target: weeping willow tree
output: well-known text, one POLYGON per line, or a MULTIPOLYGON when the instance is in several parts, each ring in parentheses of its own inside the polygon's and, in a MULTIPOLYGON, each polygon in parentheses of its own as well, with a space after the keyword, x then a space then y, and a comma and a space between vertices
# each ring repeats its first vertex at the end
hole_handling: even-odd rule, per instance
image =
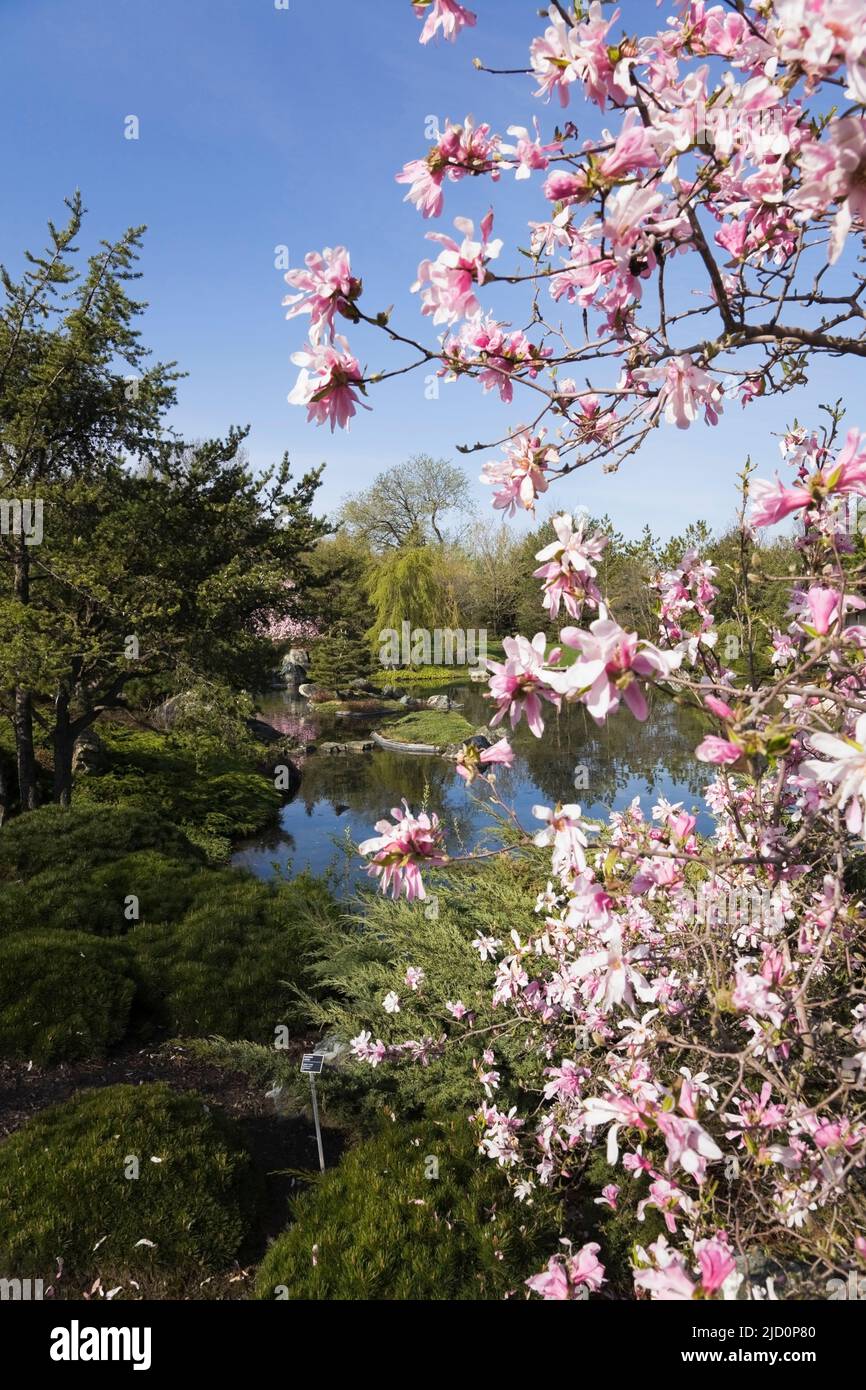
POLYGON ((420 628, 430 630, 450 628, 457 624, 458 614, 452 586, 443 572, 441 553, 435 548, 419 542, 386 552, 371 562, 366 579, 367 595, 375 614, 375 620, 368 633, 372 640, 378 642, 383 631, 389 630, 400 633, 405 622, 413 629, 420 628))

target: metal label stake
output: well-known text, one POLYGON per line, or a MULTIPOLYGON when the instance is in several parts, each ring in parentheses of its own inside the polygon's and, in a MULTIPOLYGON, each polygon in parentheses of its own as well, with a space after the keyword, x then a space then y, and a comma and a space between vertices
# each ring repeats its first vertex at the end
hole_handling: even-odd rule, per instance
POLYGON ((320 1171, 325 1172, 325 1164, 315 1082, 315 1075, 322 1072, 324 1063, 324 1055, 314 1054, 303 1054, 300 1071, 309 1075, 311 1091, 312 1106, 320 1166, 320 1171))

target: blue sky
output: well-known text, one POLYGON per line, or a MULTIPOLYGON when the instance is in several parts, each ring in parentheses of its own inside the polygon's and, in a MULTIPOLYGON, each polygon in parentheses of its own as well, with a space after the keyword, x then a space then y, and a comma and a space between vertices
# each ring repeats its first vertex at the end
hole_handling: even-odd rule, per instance
MULTIPOLYGON (((328 6, 317 0, 290 0, 287 10, 259 0, 0 0, 0 32, 5 60, 0 102, 5 139, 0 258, 17 271, 23 246, 41 246, 46 218, 62 219, 62 197, 80 186, 89 212, 82 247, 135 223, 148 224, 141 293, 150 302, 144 336, 159 357, 176 360, 188 372, 173 423, 190 438, 225 432, 231 423, 251 424, 251 459, 262 467, 288 448, 297 472, 324 460, 323 510, 370 481, 380 469, 419 451, 455 458, 456 443, 496 439, 524 418, 519 402, 503 407, 470 383, 443 388, 438 401, 427 401, 420 373, 380 387, 345 436, 306 425, 304 412, 285 401, 297 374, 289 355, 302 344, 302 321, 286 322, 280 304, 286 288, 274 264, 275 248, 287 244, 293 266, 311 249, 346 243, 372 311, 395 303, 395 327, 430 340, 409 287, 427 247, 424 224, 393 180, 403 162, 426 151, 425 121, 472 114, 500 130, 538 115, 547 131, 559 114, 535 101, 528 77, 492 78, 471 68, 476 52, 492 67, 519 67, 541 22, 527 0, 477 0, 479 27, 456 43, 421 46, 408 0, 328 6), (140 139, 123 138, 128 115, 140 119, 140 139)), ((626 534, 637 534, 645 522, 664 535, 701 515, 720 527, 734 514, 733 478, 749 450, 769 474, 779 457, 770 432, 862 383, 862 368, 825 361, 806 392, 741 408, 730 402, 720 428, 656 431, 640 455, 612 477, 587 468, 555 492, 556 505, 608 511, 626 534)), ((441 231, 459 214, 480 218, 492 201, 503 213, 496 230, 507 241, 501 264, 511 266, 528 218, 544 215, 538 182, 516 187, 508 176, 498 188, 468 180, 449 188, 441 231)), ((351 347, 370 370, 399 364, 397 357, 373 331, 353 329, 351 347)), ((588 136, 599 130, 599 114, 579 98, 568 113, 588 136)), ((634 28, 656 16, 653 5, 624 6, 634 28)), ((484 459, 476 455, 463 462, 474 480, 484 459)), ((489 490, 477 485, 478 504, 489 507, 489 490)))

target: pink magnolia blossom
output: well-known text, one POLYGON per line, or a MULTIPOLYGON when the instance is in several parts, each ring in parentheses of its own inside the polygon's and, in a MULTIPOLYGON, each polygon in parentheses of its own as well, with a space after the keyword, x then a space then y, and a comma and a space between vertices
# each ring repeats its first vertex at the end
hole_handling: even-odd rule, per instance
POLYGON ((648 1196, 640 1201, 637 1208, 637 1220, 645 1221, 645 1213, 647 1209, 655 1209, 661 1214, 669 1233, 676 1234, 679 1215, 688 1216, 694 1209, 694 1204, 679 1186, 660 1176, 650 1184, 648 1196))
POLYGON ((812 500, 810 491, 803 487, 786 487, 777 476, 774 482, 763 479, 753 479, 750 484, 750 498, 751 504, 750 523, 756 527, 762 527, 776 524, 794 511, 810 505, 812 500))
POLYGON ((543 171, 549 167, 549 156, 557 152, 563 147, 559 140, 542 145, 536 119, 534 138, 526 127, 516 125, 508 127, 507 133, 515 137, 515 145, 501 144, 500 148, 502 156, 512 156, 502 161, 506 166, 515 169, 515 179, 520 180, 528 179, 534 171, 543 171))
POLYGON ((592 242, 585 237, 579 236, 572 241, 569 259, 565 267, 550 278, 550 295, 556 301, 564 298, 570 303, 575 303, 584 308, 594 303, 600 290, 609 283, 617 269, 616 262, 609 256, 602 256, 592 242))
POLYGON ((639 640, 636 634, 628 633, 608 617, 602 608, 602 616, 591 624, 588 631, 572 628, 562 629, 562 642, 581 651, 581 658, 563 672, 551 674, 551 682, 568 702, 578 700, 585 705, 596 722, 601 723, 616 710, 622 698, 637 719, 646 720, 648 713, 648 705, 640 683, 641 679, 666 677, 680 664, 679 653, 663 652, 650 643, 639 640))
POLYGON ((539 633, 530 641, 524 637, 506 638, 503 643, 506 660, 503 664, 488 660, 488 666, 492 673, 489 686, 490 697, 498 704, 490 723, 495 728, 508 714, 513 729, 524 715, 531 731, 537 738, 543 733, 542 698, 559 709, 560 697, 550 686, 550 674, 544 667, 546 640, 544 634, 539 633))
POLYGON ((770 987, 770 983, 761 975, 750 971, 748 962, 740 961, 735 970, 735 985, 730 996, 736 1009, 757 1019, 766 1019, 776 1028, 780 1027, 783 1021, 783 1001, 780 995, 770 987))
POLYGON ((364 1061, 374 1068, 388 1059, 390 1053, 388 1047, 380 1038, 374 1044, 371 1040, 372 1036, 369 1031, 363 1031, 350 1041, 350 1048, 354 1056, 359 1060, 364 1061))
POLYGON ((585 22, 569 27, 559 9, 552 5, 549 11, 551 23, 542 37, 536 38, 531 45, 530 58, 532 68, 539 82, 537 94, 548 100, 555 94, 563 107, 569 105, 571 85, 578 81, 584 84, 587 97, 603 109, 608 99, 619 101, 624 100, 630 83, 624 68, 612 62, 607 41, 608 32, 618 17, 618 11, 604 19, 600 4, 593 0, 589 8, 589 17, 585 22))
POLYGON ((356 413, 355 405, 362 404, 356 392, 364 390, 362 373, 356 358, 349 353, 348 344, 343 337, 337 336, 333 344, 309 344, 307 348, 292 355, 292 361, 301 368, 297 382, 288 398, 291 404, 307 405, 307 419, 320 425, 329 420, 332 433, 336 426, 348 429, 350 420, 356 413))
POLYGON ((584 170, 559 169, 552 172, 545 181, 543 188, 544 197, 550 201, 568 206, 588 199, 592 190, 587 174, 584 170))
POLYGON ((707 695, 704 699, 704 703, 707 708, 718 717, 726 722, 735 720, 734 712, 726 702, 713 695, 707 695))
POLYGON ((443 357, 447 364, 451 375, 456 377, 471 368, 485 391, 497 389, 503 402, 509 403, 513 397, 513 378, 534 380, 543 366, 545 358, 552 354, 552 348, 541 348, 533 344, 521 330, 509 331, 489 315, 479 315, 465 322, 458 333, 447 340, 443 349, 443 357))
POLYGON ((850 834, 860 834, 866 819, 866 713, 857 719, 853 739, 841 738, 832 734, 820 732, 811 734, 810 742, 815 749, 831 760, 810 759, 801 763, 801 771, 818 783, 830 783, 837 788, 836 799, 840 808, 845 811, 845 821, 850 834))
POLYGON ((862 223, 866 215, 866 119, 852 115, 830 122, 826 138, 805 143, 800 153, 801 182, 791 201, 809 216, 818 216, 834 203, 838 206, 832 229, 828 257, 831 265, 839 259, 848 235, 855 221, 862 223))
POLYGON ((696 757, 699 761, 722 766, 732 765, 740 760, 743 752, 742 748, 733 742, 714 735, 707 735, 694 752, 696 757))
POLYGON ((845 603, 842 595, 835 589, 812 585, 805 596, 810 624, 819 635, 826 635, 838 620, 844 610, 845 603))
POLYGON ((845 444, 830 473, 830 480, 833 490, 843 493, 851 492, 866 496, 866 448, 859 430, 852 429, 847 432, 845 444))
POLYGON ((512 516, 519 507, 532 512, 537 498, 548 490, 548 471, 556 467, 559 461, 558 450, 552 445, 545 444, 544 431, 535 436, 525 429, 515 433, 510 441, 504 445, 505 459, 485 463, 480 479, 484 483, 495 487, 494 506, 512 516))
POLYGON ((464 744, 459 751, 457 759, 456 773, 470 785, 483 766, 501 765, 509 769, 513 764, 515 755, 506 737, 485 749, 479 749, 474 743, 464 744))
MULTIPOLYGON (((695 1297, 697 1286, 690 1276, 683 1257, 668 1246, 665 1236, 660 1236, 649 1249, 654 1261, 652 1266, 632 1269, 635 1288, 646 1290, 654 1301, 688 1301, 695 1297)), ((646 1257, 648 1252, 640 1252, 646 1257)))
MULTIPOLYGON (((657 190, 637 183, 620 186, 606 202, 603 229, 617 255, 630 257, 636 246, 644 238, 648 222, 661 208, 664 202, 662 194, 657 190)), ((691 359, 687 356, 670 360, 675 364, 691 363, 691 359)), ((647 258, 650 259, 650 251, 646 248, 647 258)), ((678 365, 677 370, 686 370, 678 365)))
POLYGON ((812 76, 832 73, 839 65, 848 47, 862 29, 862 8, 857 0, 775 0, 772 18, 772 43, 777 53, 786 63, 801 64, 812 76))
POLYGON ((409 161, 396 177, 396 182, 410 185, 404 201, 414 204, 425 219, 440 216, 444 203, 444 181, 456 182, 467 176, 491 175, 495 179, 499 177, 496 159, 499 143, 487 124, 476 125, 471 116, 467 116, 461 126, 448 121, 444 131, 425 158, 409 161))
POLYGON ((559 805, 553 809, 539 805, 534 806, 532 813, 535 818, 546 822, 545 828, 534 835, 533 840, 538 847, 553 847, 552 864, 554 872, 559 873, 572 871, 581 872, 586 869, 585 849, 588 843, 580 806, 576 804, 559 805))
POLYGON ((596 1204, 606 1206, 615 1211, 617 1206, 620 1189, 618 1185, 614 1184, 607 1184, 602 1189, 600 1197, 594 1199, 596 1204))
POLYGON ((598 1243, 592 1242, 585 1245, 574 1255, 556 1255, 551 1258, 545 1271, 526 1280, 526 1285, 546 1301, 567 1300, 580 1296, 578 1291, 585 1289, 594 1293, 606 1282, 605 1268, 597 1258, 600 1248, 598 1243))
POLYGON ((695 1253, 701 1268, 701 1285, 704 1292, 710 1294, 718 1293, 728 1276, 732 1275, 737 1267, 733 1252, 728 1244, 726 1233, 721 1232, 709 1240, 700 1240, 695 1245, 695 1253))
POLYGON ((288 295, 282 302, 288 306, 287 320, 303 313, 311 316, 309 340, 316 347, 326 334, 332 341, 334 336, 334 317, 339 312, 352 316, 351 304, 361 292, 361 282, 352 275, 349 252, 343 247, 326 248, 321 252, 309 252, 305 258, 306 270, 289 270, 285 276, 286 282, 298 290, 298 294, 288 295))
POLYGON ((408 901, 424 899, 426 895, 420 872, 422 866, 437 866, 446 862, 443 833, 436 814, 421 813, 417 818, 412 815, 404 800, 403 809, 394 808, 391 813, 394 825, 385 818, 375 824, 380 836, 363 841, 359 846, 359 853, 364 857, 373 856, 368 872, 379 878, 382 891, 387 893, 389 889, 396 900, 404 890, 408 901))
POLYGON ((453 42, 464 27, 474 27, 477 21, 476 15, 455 0, 411 0, 417 16, 424 21, 419 43, 426 44, 432 40, 440 30, 446 39, 453 42))
MULTIPOLYGON (((866 36, 862 32, 862 21, 858 12, 859 27, 855 27, 853 36, 846 49, 846 60, 848 83, 846 94, 851 100, 858 102, 862 105, 866 104, 866 36)), ((857 0, 849 0, 850 4, 854 5, 857 0)))
POLYGON ((695 1119, 679 1116, 672 1112, 660 1111, 656 1117, 657 1126, 665 1139, 668 1151, 665 1168, 669 1173, 679 1166, 700 1184, 705 1180, 708 1163, 722 1159, 723 1155, 717 1144, 695 1119))
POLYGON ((556 534, 556 539, 536 554, 535 558, 543 562, 533 575, 544 580, 543 606, 553 619, 557 617, 561 602, 571 617, 578 618, 585 602, 598 606, 602 595, 594 582, 598 572, 595 563, 600 561, 609 538, 600 533, 586 534, 586 519, 581 517, 576 526, 567 512, 553 518, 551 523, 556 534))
POLYGON ((659 158, 653 133, 643 123, 638 112, 633 109, 627 113, 612 150, 600 158, 598 172, 606 179, 614 180, 626 175, 658 166, 659 158))
POLYGON ((688 353, 670 358, 668 362, 651 368, 640 368, 633 372, 634 380, 660 385, 658 400, 666 421, 682 429, 690 428, 702 410, 707 423, 715 425, 722 410, 722 392, 719 383, 705 370, 696 366, 688 353))
POLYGON ((441 243, 444 248, 435 261, 425 260, 419 266, 417 279, 411 291, 421 293, 423 314, 431 316, 434 324, 451 324, 462 318, 471 317, 480 311, 481 306, 475 294, 475 288, 485 283, 487 262, 498 257, 503 243, 499 240, 489 240, 493 224, 492 211, 481 221, 481 241, 474 239, 474 222, 461 216, 455 219, 454 225, 463 235, 462 244, 442 233, 428 233, 427 238, 441 243))
POLYGON ((649 958, 650 948, 644 945, 625 950, 620 930, 612 929, 601 949, 584 954, 575 962, 574 973, 579 978, 592 977, 591 988, 593 1002, 604 1014, 623 1004, 634 1010, 636 998, 648 1003, 655 999, 655 990, 638 968, 636 963, 649 958))

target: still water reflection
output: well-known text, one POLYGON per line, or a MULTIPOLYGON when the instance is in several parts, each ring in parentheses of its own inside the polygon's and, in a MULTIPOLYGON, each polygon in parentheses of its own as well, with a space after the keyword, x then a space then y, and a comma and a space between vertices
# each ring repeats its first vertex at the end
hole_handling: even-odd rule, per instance
MULTIPOLYGON (((402 755, 377 749, 373 753, 337 756, 313 754, 305 759, 302 784, 295 798, 282 807, 279 828, 239 848, 232 861, 264 878, 308 870, 318 876, 329 874, 336 892, 345 894, 366 877, 364 865, 346 849, 372 834, 374 823, 405 797, 414 812, 421 807, 438 812, 448 827, 451 854, 472 849, 490 834, 490 820, 474 789, 468 789, 450 764, 437 757, 402 755)), ((698 830, 708 831, 712 824, 701 797, 709 772, 694 761, 693 751, 702 736, 694 716, 657 697, 644 724, 637 723, 624 707, 600 729, 580 706, 548 720, 544 739, 536 740, 522 723, 511 740, 517 757, 511 770, 497 769, 498 791, 526 828, 538 828, 532 817, 532 805, 577 800, 589 816, 600 817, 640 796, 646 814, 660 795, 698 813, 698 830), (575 766, 585 767, 586 790, 574 791, 575 766)), ((266 721, 307 741, 361 739, 382 719, 318 719, 308 703, 280 693, 264 696, 259 706, 266 721)), ((448 691, 474 726, 485 724, 491 710, 479 687, 461 686, 448 691)))

